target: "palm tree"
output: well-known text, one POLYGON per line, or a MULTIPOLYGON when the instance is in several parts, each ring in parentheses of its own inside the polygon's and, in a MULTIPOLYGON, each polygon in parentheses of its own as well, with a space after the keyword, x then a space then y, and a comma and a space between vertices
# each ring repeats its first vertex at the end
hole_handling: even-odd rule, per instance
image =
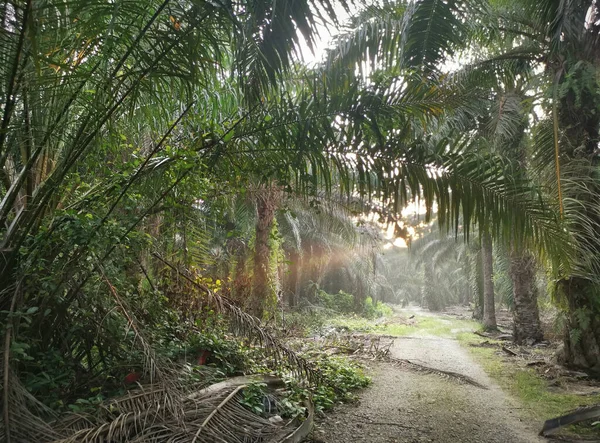
MULTIPOLYGON (((524 80, 533 84, 536 101, 546 108, 546 118, 533 126, 534 167, 524 174, 522 161, 508 162, 512 180, 522 183, 531 179, 543 189, 543 205, 533 210, 539 215, 547 214, 546 226, 563 226, 558 230, 568 229, 572 247, 562 251, 546 249, 542 259, 548 258, 561 283, 558 287, 568 301, 571 325, 566 337, 567 360, 581 364, 589 357, 591 368, 598 359, 594 356, 596 328, 593 314, 597 251, 596 240, 597 223, 595 197, 597 190, 593 176, 597 128, 595 107, 591 100, 596 87, 592 80, 597 64, 593 47, 597 37, 596 23, 592 20, 586 21, 586 14, 596 17, 596 7, 590 2, 564 4, 556 1, 498 4, 482 8, 459 7, 453 2, 424 1, 409 4, 401 2, 391 6, 369 9, 361 16, 363 21, 340 40, 348 43, 330 56, 330 65, 340 72, 343 66, 367 59, 375 66, 385 69, 378 78, 386 78, 384 72, 390 72, 390 78, 417 59, 421 62, 422 73, 431 78, 440 73, 436 66, 443 66, 444 55, 451 54, 460 46, 454 38, 445 34, 444 19, 458 20, 457 33, 466 37, 474 35, 466 24, 471 21, 483 24, 483 32, 476 32, 476 41, 485 45, 503 38, 503 44, 476 56, 470 67, 457 74, 459 91, 469 90, 461 79, 463 75, 470 77, 479 92, 501 79, 505 85, 524 80), (523 75, 524 67, 530 69, 544 62, 548 70, 533 78, 523 75), (435 45, 416 57, 413 52, 423 48, 423 44, 435 45), (362 36, 368 36, 368 44, 360 46, 362 36)), ((515 306, 517 323, 531 323, 515 333, 518 341, 524 336, 537 341, 540 337, 537 307, 531 283, 531 271, 525 275, 513 274, 518 302, 515 306)), ((512 218, 505 226, 514 226, 516 235, 508 231, 503 233, 504 240, 513 243, 513 258, 529 265, 529 254, 539 252, 540 243, 521 244, 522 221, 512 218)), ((452 127, 464 131, 474 128, 459 117, 481 115, 482 96, 476 94, 467 99, 471 105, 456 108, 444 121, 452 127)), ((492 178, 487 171, 479 170, 473 177, 479 183, 488 179, 497 184, 507 177, 492 178)), ((446 169, 465 172, 464 156, 446 169)), ((522 128, 514 133, 518 138, 523 132, 524 117, 522 113, 512 126, 522 128)), ((498 223, 498 216, 490 213, 490 203, 485 213, 498 223)), ((462 201, 469 223, 469 203, 462 201)), ((536 222, 530 220, 524 223, 533 227, 536 222)), ((501 102, 508 95, 507 91, 500 96, 501 102)), ((454 195, 451 204, 460 204, 454 195)), ((498 231, 492 228, 491 233, 497 237, 498 231)), ((483 103, 489 102, 489 98, 484 96, 483 103)), ((383 125, 378 121, 378 131, 383 125)))
POLYGON ((290 285, 285 290, 293 305, 298 305, 301 297, 314 303, 314 289, 318 288, 334 294, 341 290, 354 296, 356 313, 364 309, 364 301, 369 296, 375 298, 378 292, 386 283, 377 273, 375 267, 381 241, 377 228, 366 225, 358 225, 351 217, 347 207, 332 198, 324 199, 312 206, 302 199, 289 198, 286 203, 287 211, 283 213, 279 224, 284 238, 284 247, 290 254, 290 285))
MULTIPOLYGON (((0 43, 3 106, 0 124, 0 252, 0 301, 5 325, 3 372, 3 432, 7 440, 37 441, 32 435, 51 435, 33 412, 37 404, 24 392, 18 378, 56 366, 52 361, 30 357, 51 355, 69 363, 74 377, 112 376, 110 368, 130 358, 134 346, 141 362, 158 376, 155 354, 138 321, 148 315, 147 326, 165 314, 158 302, 151 316, 137 293, 141 283, 153 287, 151 271, 135 260, 150 252, 143 221, 158 214, 168 223, 172 241, 161 250, 183 255, 182 263, 190 263, 189 213, 196 220, 207 199, 221 192, 241 192, 252 179, 263 186, 274 182, 285 191, 309 195, 339 190, 342 197, 374 199, 389 212, 398 212, 405 202, 422 195, 430 217, 436 200, 443 226, 452 226, 462 217, 466 236, 475 223, 489 227, 497 238, 515 231, 517 239, 554 257, 570 250, 563 231, 529 182, 504 175, 506 160, 474 149, 472 114, 478 108, 442 76, 439 67, 458 48, 469 27, 460 2, 428 0, 401 3, 388 20, 381 20, 386 8, 368 8, 362 18, 373 17, 340 37, 338 49, 318 72, 302 72, 290 79, 292 55, 301 34, 311 42, 320 9, 333 16, 331 1, 191 2, 174 0, 135 2, 25 0, 2 3, 4 37, 0 43), (357 63, 382 56, 386 69, 357 74, 357 63), (379 46, 380 31, 401 29, 379 46), (138 333, 123 342, 121 332, 135 327, 138 333), (10 345, 27 340, 29 348, 10 345), (366 33, 376 39, 355 38, 366 33)), ((264 242, 272 219, 272 203, 265 203, 260 213, 257 275, 264 275, 266 267, 264 242)), ((260 335, 257 323, 225 302, 226 309, 260 335)), ((185 284, 197 289, 196 274, 174 271, 174 277, 186 275, 185 284)), ((265 278, 258 279, 253 295, 265 294, 265 278)), ((172 283, 172 289, 186 289, 179 280, 172 283)))
MULTIPOLYGON (((559 296, 563 299, 569 321, 565 334, 565 361, 569 364, 596 371, 600 360, 600 326, 597 322, 597 267, 596 258, 600 249, 597 239, 600 219, 596 204, 598 192, 596 151, 599 138, 600 119, 594 96, 599 87, 593 78, 600 67, 596 53, 598 34, 597 7, 593 1, 569 2, 549 1, 512 3, 488 9, 484 19, 490 32, 514 39, 515 45, 497 56, 544 66, 545 70, 531 81, 540 84, 539 90, 543 94, 540 102, 546 113, 533 129, 534 167, 529 171, 548 188, 548 193, 577 245, 575 266, 568 268, 554 268, 559 296)), ((519 280, 529 278, 532 272, 530 260, 525 257, 523 263, 515 263, 514 269, 524 269, 524 275, 515 275, 517 284, 531 289, 530 283, 519 280)))
POLYGON ((469 269, 464 265, 468 246, 464 241, 464 236, 460 235, 461 239, 457 239, 454 235, 440 235, 439 227, 434 224, 418 238, 412 241, 409 249, 411 257, 413 257, 413 266, 408 266, 401 278, 410 282, 411 274, 421 275, 419 285, 423 305, 434 311, 440 311, 448 306, 467 302, 469 295, 468 273, 469 269))
POLYGON ((261 319, 268 300, 274 298, 273 292, 270 288, 270 261, 271 249, 269 246, 269 242, 278 206, 281 199, 281 189, 275 184, 260 187, 253 193, 255 194, 257 215, 256 222, 253 271, 253 286, 251 296, 246 305, 249 313, 261 319))
MULTIPOLYGON (((144 252, 138 240, 142 239, 144 221, 169 209, 194 208, 199 202, 187 200, 195 187, 207 187, 198 176, 216 169, 225 144, 235 144, 240 123, 257 105, 291 66, 290 57, 301 36, 312 42, 321 6, 335 19, 330 1, 270 2, 193 2, 174 0, 121 2, 48 0, 43 2, 21 1, 2 2, 0 9, 3 37, 0 43, 2 113, 0 128, 0 303, 4 312, 3 393, 3 436, 7 440, 37 441, 32 435, 51 435, 33 412, 36 403, 24 396, 18 377, 51 363, 31 358, 25 361, 10 351, 16 337, 31 342, 30 353, 54 351, 89 378, 110 370, 110 361, 123 359, 124 347, 115 339, 121 326, 134 325, 131 309, 111 282, 135 280, 140 273, 132 263, 144 252), (15 312, 26 312, 31 325, 25 332, 15 312), (104 294, 102 303, 92 294, 104 294)), ((174 244, 187 253, 187 222, 164 217, 175 225, 174 244)), ((141 263, 148 284, 154 287, 150 270, 141 263)), ((131 343, 148 351, 147 342, 135 339, 131 343)))
MULTIPOLYGON (((493 94, 489 113, 483 131, 491 149, 515 159, 510 173, 516 176, 527 177, 529 163, 528 154, 528 140, 526 134, 531 105, 527 95, 527 79, 531 77, 531 66, 524 64, 497 71, 495 82, 483 86, 483 90, 492 86, 493 94)), ((512 282, 512 298, 514 337, 515 343, 537 342, 543 339, 539 316, 535 278, 535 260, 531 252, 512 241, 509 248, 510 262, 509 272, 512 282)))

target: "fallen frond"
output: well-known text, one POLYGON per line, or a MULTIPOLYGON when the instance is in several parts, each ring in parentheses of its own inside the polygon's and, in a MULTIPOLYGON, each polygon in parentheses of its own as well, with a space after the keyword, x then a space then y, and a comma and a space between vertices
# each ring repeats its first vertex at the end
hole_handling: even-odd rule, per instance
POLYGON ((318 349, 332 353, 344 353, 363 358, 391 363, 398 367, 416 372, 430 374, 434 375, 463 384, 468 384, 483 389, 489 389, 469 376, 451 371, 443 370, 415 363, 409 360, 392 357, 390 350, 395 341, 390 337, 366 334, 345 334, 339 335, 334 333, 329 336, 324 338, 318 349))
POLYGON ((187 394, 181 391, 177 393, 182 412, 180 416, 171 415, 167 404, 173 395, 152 386, 143 387, 120 398, 105 403, 94 416, 90 415, 71 414, 54 427, 55 435, 63 436, 59 438, 51 436, 40 437, 37 441, 52 443, 91 443, 113 441, 130 443, 139 442, 178 442, 183 443, 222 442, 235 443, 292 442, 288 437, 301 434, 306 436, 307 426, 312 426, 312 407, 308 408, 309 414, 301 425, 297 420, 270 420, 245 408, 242 403, 244 390, 249 382, 266 381, 270 391, 284 382, 274 377, 264 376, 257 376, 239 377, 214 384, 187 394))
POLYGON ((463 384, 468 384, 483 389, 488 389, 488 388, 471 377, 466 375, 451 371, 443 370, 415 363, 409 360, 390 357, 388 357, 384 360, 390 362, 396 366, 416 372, 425 373, 434 375, 463 384))
MULTIPOLYGON (((15 376, 9 368, 7 374, 3 368, 0 372, 2 378, 7 377, 8 383, 8 391, 2 390, 2 395, 8 408, 6 412, 9 420, 10 426, 8 433, 7 433, 5 421, 0 422, 0 441, 26 442, 43 441, 43 438, 51 438, 57 435, 48 423, 48 420, 55 417, 55 413, 40 402, 24 387, 16 376, 15 376)), ((4 368, 4 364, 0 367, 4 368)))
POLYGON ((597 420, 600 418, 600 405, 595 405, 593 406, 583 407, 571 412, 571 413, 545 421, 543 428, 539 435, 546 437, 556 432, 562 427, 586 421, 597 420))

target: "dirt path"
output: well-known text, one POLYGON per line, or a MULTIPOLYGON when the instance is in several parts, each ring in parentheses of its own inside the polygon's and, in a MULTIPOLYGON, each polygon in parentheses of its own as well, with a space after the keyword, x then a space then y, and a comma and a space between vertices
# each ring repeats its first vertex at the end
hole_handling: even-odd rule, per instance
POLYGON ((489 389, 485 390, 469 385, 463 385, 433 375, 414 373, 383 363, 372 364, 373 385, 361 394, 359 402, 342 406, 317 424, 313 441, 331 443, 367 442, 371 443, 412 442, 475 443, 524 443, 545 441, 536 435, 535 423, 527 425, 519 418, 522 414, 517 402, 502 392, 459 344, 456 340, 431 336, 413 336, 396 339, 391 351, 394 357, 406 359, 440 369, 453 371, 470 376, 489 389))

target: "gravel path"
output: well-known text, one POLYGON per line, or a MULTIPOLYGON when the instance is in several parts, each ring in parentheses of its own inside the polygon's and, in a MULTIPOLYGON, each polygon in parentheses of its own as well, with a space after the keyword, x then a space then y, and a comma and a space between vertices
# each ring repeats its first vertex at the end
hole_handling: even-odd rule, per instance
POLYGON ((537 436, 536 422, 529 426, 520 419, 521 411, 516 401, 504 394, 460 346, 456 340, 436 337, 415 336, 396 339, 391 351, 393 356, 441 369, 467 374, 490 389, 484 390, 473 386, 460 384, 434 375, 413 373, 382 362, 371 365, 373 385, 364 391, 357 403, 341 406, 317 424, 313 439, 314 442, 336 443, 429 442, 458 443, 525 443, 546 441, 537 436))

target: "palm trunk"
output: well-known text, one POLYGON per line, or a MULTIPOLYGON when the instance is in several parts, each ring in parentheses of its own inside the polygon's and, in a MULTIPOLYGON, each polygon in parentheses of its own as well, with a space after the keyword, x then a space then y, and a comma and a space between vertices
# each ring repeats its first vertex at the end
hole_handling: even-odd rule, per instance
POLYGON ((483 284, 484 305, 483 314, 483 325, 486 330, 493 330, 497 329, 495 310, 494 290, 493 279, 493 256, 492 239, 488 231, 482 235, 482 252, 483 284))
POLYGON ((480 249, 475 252, 470 252, 467 254, 467 258, 469 265, 467 269, 469 273, 469 282, 470 292, 472 293, 474 306, 473 313, 473 318, 481 321, 483 318, 483 307, 484 303, 483 296, 483 275, 481 253, 480 249))
POLYGON ((300 251, 293 250, 290 252, 289 259, 290 263, 289 276, 285 293, 286 293, 288 305, 292 308, 296 307, 298 304, 298 295, 300 278, 301 266, 301 256, 300 251))
POLYGON ((513 325, 514 341, 518 344, 529 343, 531 344, 543 340, 543 335, 540 323, 538 306, 537 301, 537 289, 535 283, 535 259, 531 254, 526 252, 518 253, 513 251, 511 255, 510 266, 510 274, 513 285, 513 302, 514 300, 513 325))
POLYGON ((568 302, 568 320, 564 338, 564 363, 570 366, 588 371, 596 376, 600 376, 600 308, 597 303, 599 290, 597 286, 590 280, 575 277, 568 280, 563 280, 558 284, 568 302))
POLYGON ((276 203, 274 198, 272 198, 271 192, 267 191, 258 198, 257 213, 257 220, 255 234, 254 270, 253 275, 253 287, 251 295, 247 305, 249 313, 259 318, 262 318, 266 302, 270 292, 269 281, 270 260, 271 248, 270 250, 269 240, 275 217, 276 203))
POLYGON ((357 280, 355 285, 354 300, 354 304, 353 309, 355 313, 362 313, 365 308, 365 304, 367 296, 367 292, 364 283, 361 281, 357 280))
POLYGON ((460 298, 461 305, 468 306, 473 302, 474 298, 474 293, 472 285, 472 275, 473 273, 472 264, 467 251, 466 250, 462 257, 464 273, 465 273, 465 281, 462 286, 461 290, 462 294, 460 298))
POLYGON ((422 292, 422 303, 431 311, 438 312, 443 310, 444 306, 442 301, 441 294, 434 290, 435 275, 433 271, 433 265, 429 263, 425 263, 423 266, 423 284, 421 294, 422 292))

